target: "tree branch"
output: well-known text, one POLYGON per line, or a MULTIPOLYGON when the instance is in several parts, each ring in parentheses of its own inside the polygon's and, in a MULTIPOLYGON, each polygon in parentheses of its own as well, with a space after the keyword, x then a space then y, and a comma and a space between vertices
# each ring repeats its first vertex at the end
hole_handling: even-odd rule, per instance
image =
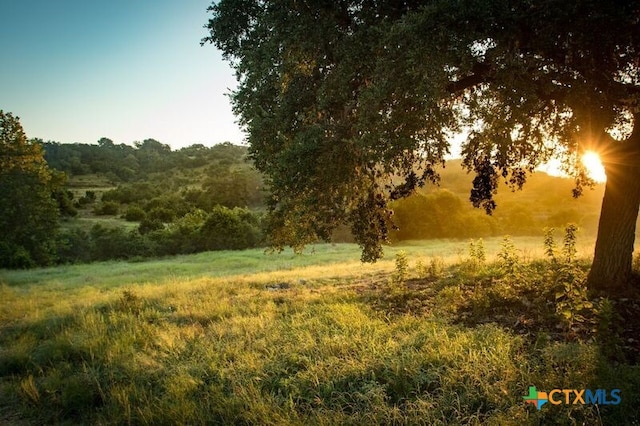
POLYGON ((472 67, 471 74, 457 81, 451 82, 447 85, 446 90, 453 94, 458 93, 465 90, 483 83, 491 82, 494 72, 493 68, 491 65, 481 62, 477 62, 472 67))

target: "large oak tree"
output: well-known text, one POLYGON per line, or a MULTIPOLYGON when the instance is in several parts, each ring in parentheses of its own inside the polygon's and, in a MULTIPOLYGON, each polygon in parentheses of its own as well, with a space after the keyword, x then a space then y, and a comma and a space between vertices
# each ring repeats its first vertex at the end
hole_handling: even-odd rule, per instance
POLYGON ((630 283, 633 246, 640 196, 640 5, 637 1, 567 0, 222 0, 210 6, 209 38, 233 64, 240 84, 232 95, 236 112, 247 131, 251 152, 257 168, 266 174, 271 190, 271 231, 274 245, 301 245, 319 238, 328 238, 339 223, 347 223, 363 249, 363 260, 376 260, 392 220, 387 201, 407 195, 428 181, 438 182, 437 169, 449 151, 451 136, 466 129, 468 136, 462 146, 463 164, 475 174, 470 196, 473 204, 490 212, 496 207, 493 198, 500 179, 520 188, 531 171, 554 155, 562 156, 568 172, 576 177, 576 196, 589 182, 578 160, 585 150, 598 151, 604 163, 607 179, 593 264, 588 280, 591 289, 609 292, 624 290, 630 283))

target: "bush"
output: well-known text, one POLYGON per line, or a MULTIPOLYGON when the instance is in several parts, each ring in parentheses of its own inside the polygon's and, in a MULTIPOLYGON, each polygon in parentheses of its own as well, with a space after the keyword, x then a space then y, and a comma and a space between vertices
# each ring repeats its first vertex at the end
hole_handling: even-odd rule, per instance
POLYGON ((75 204, 76 207, 81 208, 96 201, 96 195, 94 191, 88 190, 86 192, 85 190, 85 195, 79 198, 75 204))
POLYGON ((120 206, 117 202, 107 201, 108 202, 103 202, 94 209, 94 213, 97 215, 117 215, 119 210, 120 206))
POLYGON ((226 249, 237 250, 256 247, 261 239, 261 233, 258 218, 248 210, 237 208, 231 209, 221 206, 216 206, 207 218, 200 230, 199 247, 200 250, 224 250, 226 249))
POLYGON ((57 247, 58 251, 58 262, 63 263, 87 262, 91 260, 91 240, 88 233, 80 229, 75 229, 65 232, 60 235, 57 247))
POLYGON ((0 267, 14 269, 28 269, 36 266, 36 262, 32 258, 29 252, 24 247, 6 242, 0 242, 0 267))
POLYGON ((138 232, 143 235, 154 231, 163 230, 164 228, 164 223, 157 219, 144 218, 141 222, 138 228, 138 232))
POLYGON ((95 225, 91 230, 90 234, 91 240, 91 260, 98 260, 121 259, 128 259, 136 257, 146 257, 153 254, 141 236, 137 231, 127 231, 122 228, 107 228, 100 225, 95 225))
POLYGON ((156 207, 150 210, 147 216, 150 220, 160 221, 159 222, 167 223, 171 222, 175 219, 176 213, 172 210, 168 208, 162 207, 156 207))
POLYGON ((167 234, 166 239, 161 235, 154 233, 150 235, 158 244, 158 249, 162 251, 162 254, 176 254, 181 253, 183 254, 194 253, 200 250, 199 245, 200 233, 202 226, 207 218, 207 214, 202 210, 197 209, 188 213, 171 224, 167 232, 162 234, 167 234))
POLYGON ((144 210, 140 207, 138 206, 130 206, 126 211, 124 215, 125 220, 129 221, 130 222, 139 222, 145 219, 146 218, 146 214, 144 210))

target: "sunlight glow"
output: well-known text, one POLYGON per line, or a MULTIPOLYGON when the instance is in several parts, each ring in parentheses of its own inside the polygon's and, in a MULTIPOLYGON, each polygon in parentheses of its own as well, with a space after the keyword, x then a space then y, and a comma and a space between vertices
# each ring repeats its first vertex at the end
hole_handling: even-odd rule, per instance
POLYGON ((586 168, 588 173, 589 177, 597 182, 606 182, 606 176, 605 171, 599 156, 596 152, 592 151, 587 151, 582 157, 582 162, 586 168))

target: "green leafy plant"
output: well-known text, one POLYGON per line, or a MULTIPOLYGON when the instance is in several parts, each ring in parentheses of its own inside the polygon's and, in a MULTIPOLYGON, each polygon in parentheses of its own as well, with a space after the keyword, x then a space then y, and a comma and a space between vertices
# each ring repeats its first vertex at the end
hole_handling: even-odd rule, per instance
POLYGON ((610 359, 616 359, 620 361, 624 361, 624 356, 619 352, 622 345, 622 339, 619 337, 624 330, 621 326, 621 317, 616 311, 615 302, 608 298, 601 298, 597 303, 597 324, 595 329, 597 340, 604 355, 610 359))
POLYGON ((549 260, 553 263, 557 262, 556 254, 557 248, 556 243, 554 237, 555 228, 551 227, 544 229, 544 250, 545 254, 549 260))
POLYGON ((416 267, 416 271, 419 277, 426 278, 431 280, 441 278, 444 270, 444 263, 443 258, 436 256, 430 258, 428 264, 426 264, 421 260, 417 262, 416 267))
POLYGON ((404 283, 407 277, 409 268, 408 257, 406 251, 402 250, 396 253, 395 260, 395 269, 392 278, 392 284, 399 285, 404 283))
POLYGON ((510 236, 504 236, 504 237, 500 246, 500 249, 497 255, 501 267, 506 273, 510 274, 514 274, 517 270, 519 262, 519 258, 514 244, 510 236))
POLYGON ((554 270, 553 276, 555 289, 556 312, 561 318, 565 324, 567 330, 571 330, 578 325, 585 325, 595 317, 594 304, 589 300, 585 272, 577 266, 575 262, 576 254, 577 226, 570 223, 565 230, 565 234, 563 239, 562 258, 562 263, 558 264, 554 270))
POLYGON ((562 254, 565 262, 570 263, 574 261, 576 257, 577 251, 576 247, 577 235, 578 227, 574 224, 569 224, 565 229, 565 234, 563 239, 563 243, 562 254))
POLYGON ((485 264, 486 258, 486 252, 482 238, 475 241, 471 240, 469 244, 469 255, 471 262, 475 267, 479 267, 485 264))
POLYGON ((556 273, 555 289, 556 312, 562 319, 568 329, 572 329, 576 324, 584 324, 591 315, 587 315, 593 308, 593 303, 588 299, 585 274, 579 269, 569 264, 565 264, 560 267, 556 273))

